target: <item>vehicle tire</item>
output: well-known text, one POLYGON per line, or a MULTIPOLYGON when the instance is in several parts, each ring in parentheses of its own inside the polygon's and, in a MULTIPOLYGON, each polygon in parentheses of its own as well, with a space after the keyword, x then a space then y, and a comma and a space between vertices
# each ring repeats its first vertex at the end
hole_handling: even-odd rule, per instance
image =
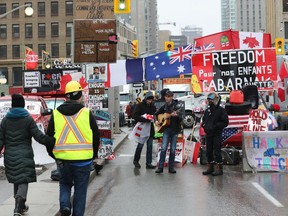
POLYGON ((195 120, 195 115, 190 111, 185 111, 185 115, 183 119, 183 124, 184 128, 192 128, 193 125, 195 120))
POLYGON ((228 115, 245 115, 249 114, 249 110, 252 108, 252 104, 248 102, 244 102, 243 104, 234 104, 226 103, 225 108, 227 112, 228 115))

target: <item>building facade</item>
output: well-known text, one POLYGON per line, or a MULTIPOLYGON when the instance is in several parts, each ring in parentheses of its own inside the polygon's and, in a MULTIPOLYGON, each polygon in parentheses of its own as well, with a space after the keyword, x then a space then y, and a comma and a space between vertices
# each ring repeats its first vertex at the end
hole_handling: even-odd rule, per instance
POLYGON ((194 26, 186 26, 183 28, 181 28, 181 34, 185 36, 186 36, 187 40, 187 43, 192 43, 193 45, 194 41, 194 38, 202 37, 203 35, 203 28, 194 26))
MULTIPOLYGON (((73 43, 72 39, 73 29, 73 20, 75 16, 75 9, 74 5, 77 0, 54 0, 50 1, 40 0, 31 0, 28 2, 21 0, 9 2, 9 1, 0 0, 0 75, 6 76, 8 86, 22 86, 22 70, 24 69, 25 51, 25 47, 31 48, 39 57, 38 68, 41 68, 42 62, 42 51, 48 52, 52 62, 56 59, 72 57, 73 43), (10 13, 10 11, 29 2, 35 11, 32 16, 26 16, 24 12, 25 7, 10 13), (7 12, 7 16, 1 16, 7 12)), ((135 27, 127 23, 115 16, 117 29, 117 34, 120 39, 117 45, 117 59, 124 55, 132 56, 131 50, 131 46, 128 42, 136 38, 136 31, 135 27)))

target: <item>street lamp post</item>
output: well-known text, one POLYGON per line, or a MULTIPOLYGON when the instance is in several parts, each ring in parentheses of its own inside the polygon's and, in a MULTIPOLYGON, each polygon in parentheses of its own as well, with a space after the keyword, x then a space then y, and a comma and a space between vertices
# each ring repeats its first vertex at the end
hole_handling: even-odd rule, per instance
POLYGON ((30 2, 29 4, 25 4, 15 8, 5 13, 0 15, 0 19, 5 17, 9 14, 20 9, 21 8, 26 7, 25 11, 24 11, 27 16, 32 16, 34 11, 33 8, 32 9, 30 2))

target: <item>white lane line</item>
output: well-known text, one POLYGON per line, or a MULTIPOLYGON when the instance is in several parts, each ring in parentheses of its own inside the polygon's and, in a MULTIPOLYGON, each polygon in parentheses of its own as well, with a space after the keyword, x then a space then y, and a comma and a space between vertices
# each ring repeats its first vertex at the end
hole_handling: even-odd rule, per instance
POLYGON ((269 193, 262 187, 256 182, 252 182, 253 186, 259 191, 271 202, 276 206, 279 207, 285 207, 277 200, 269 193))

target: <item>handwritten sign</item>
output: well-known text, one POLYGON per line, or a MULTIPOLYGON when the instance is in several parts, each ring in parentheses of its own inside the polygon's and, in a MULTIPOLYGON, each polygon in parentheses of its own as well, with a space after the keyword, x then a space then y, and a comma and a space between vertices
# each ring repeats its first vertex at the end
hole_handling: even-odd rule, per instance
POLYGON ((116 20, 108 19, 97 19, 89 20, 75 19, 74 22, 74 62, 79 63, 87 63, 91 62, 95 63, 109 63, 116 62, 116 58, 117 44, 113 44, 109 43, 109 36, 112 34, 116 34, 116 20))
POLYGON ((111 119, 111 114, 108 112, 103 111, 101 110, 97 110, 96 113, 96 119, 99 120, 110 121, 111 119))
POLYGON ((243 130, 246 131, 268 131, 268 120, 269 116, 268 111, 260 109, 254 109, 256 110, 251 109, 249 112, 249 117, 248 124, 246 125, 244 125, 243 130))
POLYGON ((83 0, 76 0, 75 2, 74 0, 75 6, 75 13, 76 19, 109 19, 114 18, 114 0, 100 0, 94 1, 96 0, 91 1, 83 0))
POLYGON ((111 121, 109 121, 97 120, 97 124, 99 129, 102 130, 111 130, 111 121))
POLYGON ((34 71, 36 72, 24 72, 24 87, 38 87, 42 86, 40 84, 40 72, 38 71, 34 71))
POLYGON ((245 150, 247 161, 251 168, 255 170, 262 171, 288 171, 288 163, 287 165, 288 157, 288 135, 286 131, 267 131, 263 132, 243 132, 243 146, 245 150))

